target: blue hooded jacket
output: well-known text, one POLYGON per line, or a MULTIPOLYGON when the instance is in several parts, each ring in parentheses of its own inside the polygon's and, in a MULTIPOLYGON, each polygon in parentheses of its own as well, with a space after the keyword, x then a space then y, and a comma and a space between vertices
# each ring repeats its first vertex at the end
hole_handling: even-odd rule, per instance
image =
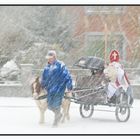
POLYGON ((64 95, 65 89, 67 88, 68 90, 72 90, 72 79, 68 70, 63 62, 57 60, 52 64, 48 64, 45 68, 43 72, 41 82, 42 88, 45 88, 47 92, 47 96, 48 106, 51 108, 56 108, 60 106, 62 101, 62 99, 64 95))

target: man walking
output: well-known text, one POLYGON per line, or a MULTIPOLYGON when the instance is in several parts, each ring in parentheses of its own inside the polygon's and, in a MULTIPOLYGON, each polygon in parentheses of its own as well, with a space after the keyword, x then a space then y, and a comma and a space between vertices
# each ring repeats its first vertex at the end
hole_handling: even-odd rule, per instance
POLYGON ((65 90, 67 87, 68 92, 71 92, 72 88, 72 79, 69 72, 64 63, 58 60, 57 61, 56 52, 54 50, 50 50, 47 55, 46 57, 48 61, 48 63, 47 65, 44 69, 42 76, 41 82, 42 88, 44 88, 47 92, 47 100, 48 108, 54 112, 55 116, 55 117, 54 121, 53 126, 57 126, 62 116, 61 111, 60 113, 62 100, 63 99, 65 90))

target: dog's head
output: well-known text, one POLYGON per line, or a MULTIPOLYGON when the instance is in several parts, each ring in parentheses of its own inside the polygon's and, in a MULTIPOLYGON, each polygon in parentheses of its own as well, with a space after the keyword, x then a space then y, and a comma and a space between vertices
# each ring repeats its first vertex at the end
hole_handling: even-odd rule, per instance
POLYGON ((34 80, 31 86, 32 90, 32 95, 34 99, 37 99, 40 94, 41 90, 41 85, 39 81, 39 76, 35 77, 35 80, 34 80))

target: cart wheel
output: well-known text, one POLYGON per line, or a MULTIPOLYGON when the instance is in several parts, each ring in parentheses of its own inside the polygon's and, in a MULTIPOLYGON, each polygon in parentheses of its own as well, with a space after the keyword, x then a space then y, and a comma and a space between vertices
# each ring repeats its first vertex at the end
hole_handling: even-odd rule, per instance
POLYGON ((122 107, 118 106, 117 108, 116 106, 115 114, 117 121, 121 122, 125 122, 128 121, 129 117, 130 119, 130 108, 128 107, 122 107))
POLYGON ((80 106, 80 115, 84 118, 90 118, 92 115, 94 111, 94 105, 86 104, 88 105, 82 104, 80 106))

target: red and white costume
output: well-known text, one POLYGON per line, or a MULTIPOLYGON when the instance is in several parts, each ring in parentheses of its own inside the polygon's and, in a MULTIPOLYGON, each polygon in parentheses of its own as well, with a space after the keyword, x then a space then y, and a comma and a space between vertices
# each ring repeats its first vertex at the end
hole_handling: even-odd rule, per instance
POLYGON ((111 81, 108 86, 108 98, 111 98, 115 93, 118 88, 121 87, 126 91, 130 84, 130 83, 124 70, 123 67, 119 62, 119 55, 118 51, 114 50, 113 50, 110 55, 110 62, 112 63, 108 64, 112 66, 116 69, 116 79, 115 81, 111 81))

